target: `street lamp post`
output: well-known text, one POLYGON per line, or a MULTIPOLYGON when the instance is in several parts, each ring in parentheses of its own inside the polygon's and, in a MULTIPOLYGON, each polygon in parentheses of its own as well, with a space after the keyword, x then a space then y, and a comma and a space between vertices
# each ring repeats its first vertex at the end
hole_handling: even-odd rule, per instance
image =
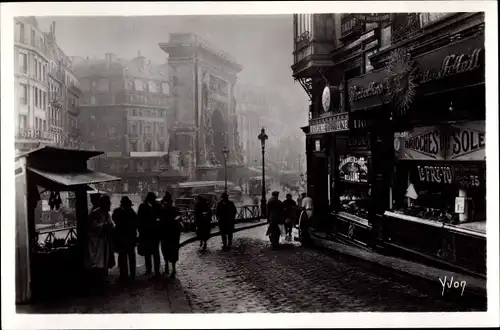
POLYGON ((223 149, 222 151, 224 158, 224 184, 225 189, 224 190, 226 194, 227 192, 227 160, 229 152, 229 149, 225 145, 223 149))
POLYGON ((265 142, 268 138, 264 128, 263 129, 262 127, 261 132, 258 136, 258 138, 261 142, 262 154, 262 188, 261 209, 261 214, 262 216, 266 216, 266 199, 265 178, 265 142))

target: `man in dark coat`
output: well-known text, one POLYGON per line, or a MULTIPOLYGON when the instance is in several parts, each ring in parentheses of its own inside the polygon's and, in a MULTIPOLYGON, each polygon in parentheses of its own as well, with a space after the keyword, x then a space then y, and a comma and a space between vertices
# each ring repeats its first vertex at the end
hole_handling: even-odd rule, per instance
POLYGON ((144 202, 140 205, 138 210, 139 226, 139 242, 142 246, 142 251, 145 259, 146 269, 146 275, 151 274, 153 266, 152 263, 152 256, 154 260, 154 268, 156 277, 160 275, 160 253, 159 249, 160 239, 159 231, 160 225, 160 214, 159 210, 160 206, 156 201, 156 196, 153 192, 149 192, 144 202))
POLYGON ((232 201, 230 201, 226 192, 221 194, 221 201, 217 204, 216 213, 218 220, 219 227, 221 235, 223 247, 224 250, 231 248, 234 228, 234 223, 237 212, 235 205, 232 201))
POLYGON ((210 237, 211 227, 212 211, 209 205, 207 200, 203 197, 199 195, 195 204, 195 219, 197 236, 200 241, 200 245, 205 251, 207 248, 207 242, 210 237))
POLYGON ((269 200, 267 206, 268 221, 269 225, 266 235, 270 237, 271 244, 273 248, 279 248, 279 239, 281 235, 281 231, 279 225, 284 224, 284 210, 283 203, 278 199, 279 195, 279 191, 273 191, 272 196, 269 200))
POLYGON ((285 216, 285 231, 287 236, 291 237, 292 233, 292 229, 294 224, 296 220, 297 210, 298 208, 296 202, 292 199, 292 195, 287 193, 285 201, 283 203, 284 210, 285 216))
POLYGON ((120 277, 123 281, 128 278, 135 279, 136 271, 136 262, 135 247, 137 239, 137 232, 138 222, 137 215, 133 209, 131 200, 127 196, 121 197, 120 206, 113 211, 112 219, 116 225, 114 239, 115 247, 119 255, 118 258, 118 263, 120 271, 120 277))
POLYGON ((176 272, 176 263, 179 258, 179 249, 182 226, 180 222, 180 214, 177 208, 173 206, 173 201, 170 193, 167 192, 163 198, 161 205, 160 228, 161 249, 165 263, 165 274, 168 275, 169 269, 169 261, 172 265, 172 272, 170 277, 174 279, 176 272))

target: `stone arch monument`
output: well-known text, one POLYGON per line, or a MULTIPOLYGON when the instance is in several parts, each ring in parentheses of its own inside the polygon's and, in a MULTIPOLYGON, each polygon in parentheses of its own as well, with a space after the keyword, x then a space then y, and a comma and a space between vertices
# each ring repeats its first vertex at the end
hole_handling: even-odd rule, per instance
POLYGON ((171 104, 175 113, 175 121, 169 125, 172 138, 170 152, 178 158, 179 170, 187 174, 190 180, 217 180, 223 178, 223 160, 222 150, 226 145, 229 150, 228 162, 228 174, 235 169, 243 166, 243 161, 236 123, 234 87, 236 83, 238 74, 243 68, 229 54, 214 47, 207 41, 193 33, 171 33, 168 43, 159 43, 160 48, 169 54, 168 61, 169 75, 171 83, 171 104))

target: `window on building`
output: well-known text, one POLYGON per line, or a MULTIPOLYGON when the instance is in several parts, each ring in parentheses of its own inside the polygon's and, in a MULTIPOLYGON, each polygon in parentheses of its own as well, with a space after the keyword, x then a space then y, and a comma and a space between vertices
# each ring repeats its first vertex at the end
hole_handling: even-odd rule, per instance
POLYGON ((92 95, 91 97, 90 95, 90 103, 91 105, 95 105, 96 103, 96 97, 92 95))
POLYGON ((308 31, 311 36, 312 30, 312 18, 313 18, 312 14, 297 14, 297 24, 296 26, 297 31, 296 37, 303 35, 306 31, 307 33, 308 31))
POLYGON ((144 150, 145 152, 149 152, 152 151, 152 142, 150 140, 146 140, 144 144, 144 150))
POLYGON ((134 82, 134 89, 137 91, 143 91, 143 82, 141 80, 137 79, 135 79, 134 82))
POLYGON ((27 54, 23 53, 19 53, 19 69, 20 73, 28 74, 28 65, 27 54))
POLYGON ((442 13, 438 12, 430 13, 432 12, 428 12, 426 13, 420 13, 419 16, 420 22, 420 26, 422 27, 440 19, 449 14, 450 13, 442 13))
POLYGON ((165 131, 164 133, 165 128, 164 125, 160 125, 159 128, 159 134, 162 138, 165 134, 165 131))
POLYGON ((38 107, 39 102, 38 99, 38 91, 37 87, 33 87, 33 89, 35 97, 35 107, 38 107))
POLYGON ((28 103, 28 85, 24 84, 20 84, 20 104, 27 105, 28 103))
POLYGON ((149 92, 153 93, 157 93, 157 86, 156 82, 150 81, 148 82, 149 92))
POLYGON ((42 107, 45 111, 47 108, 47 93, 45 92, 43 92, 42 107))
POLYGON ((113 125, 111 125, 108 130, 108 137, 112 138, 116 137, 116 127, 113 125))
POLYGON ((149 124, 148 124, 144 126, 144 133, 149 134, 151 133, 151 128, 149 124))
POLYGON ((22 43, 25 43, 25 28, 24 24, 20 22, 16 22, 16 41, 18 41, 22 43))
POLYGON ((35 46, 35 41, 36 43, 35 38, 35 31, 33 28, 31 31, 31 45, 34 46, 35 46))
POLYGON ((25 115, 20 115, 19 118, 19 129, 21 129, 22 130, 27 128, 27 116, 25 115))
POLYGON ((161 85, 162 91, 163 94, 168 95, 170 94, 170 87, 169 83, 165 82, 164 81, 161 85))
POLYGON ((131 152, 135 152, 138 151, 138 145, 137 141, 131 141, 130 144, 130 150, 131 152))
POLYGON ((380 48, 383 49, 389 47, 391 44, 392 32, 391 28, 392 29, 391 25, 388 26, 381 29, 380 40, 380 48))

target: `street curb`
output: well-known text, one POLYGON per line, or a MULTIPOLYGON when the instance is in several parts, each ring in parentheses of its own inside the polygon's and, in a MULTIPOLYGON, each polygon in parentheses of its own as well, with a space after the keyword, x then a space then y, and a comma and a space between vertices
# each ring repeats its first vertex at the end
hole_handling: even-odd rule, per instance
MULTIPOLYGON (((392 271, 393 272, 398 275, 410 276, 416 279, 425 281, 433 286, 437 286, 441 287, 439 280, 427 274, 412 271, 403 267, 397 267, 397 263, 387 260, 386 262, 379 260, 375 260, 371 258, 364 258, 364 256, 351 253, 347 249, 352 248, 361 250, 361 248, 346 245, 346 250, 340 250, 328 244, 328 242, 335 244, 346 244, 335 241, 332 241, 318 236, 315 232, 310 231, 315 246, 322 248, 334 253, 356 259, 365 261, 392 271)), ((487 299, 487 293, 486 288, 471 283, 471 286, 468 282, 468 293, 478 299, 487 299)), ((379 255, 384 258, 397 260, 399 258, 389 257, 367 249, 363 251, 376 255, 379 255)), ((453 272, 442 270, 443 275, 449 274, 453 274, 453 272)), ((424 267, 431 269, 436 269, 438 268, 421 265, 424 267)), ((405 264, 414 263, 404 259, 405 264)), ((465 277, 472 278, 471 276, 463 275, 465 277)), ((420 264, 415 263, 416 264, 420 266, 420 264)))
MULTIPOLYGON (((251 229, 262 226, 267 224, 267 222, 259 222, 257 223, 251 223, 245 226, 240 227, 233 230, 233 233, 249 229, 251 229)), ((179 246, 180 248, 188 244, 189 244, 199 240, 198 239, 195 234, 193 237, 188 238, 181 242, 180 242, 179 246)), ((220 229, 216 231, 210 233, 210 237, 220 236, 220 229)))

